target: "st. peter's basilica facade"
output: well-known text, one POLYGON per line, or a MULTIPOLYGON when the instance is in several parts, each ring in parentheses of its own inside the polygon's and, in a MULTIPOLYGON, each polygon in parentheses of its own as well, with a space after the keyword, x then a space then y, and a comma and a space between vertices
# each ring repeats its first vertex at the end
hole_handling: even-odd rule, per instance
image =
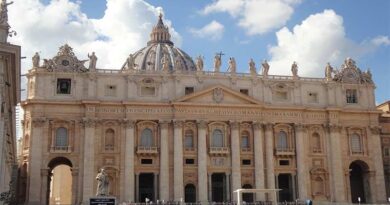
MULTIPOLYGON (((30 204, 45 204, 49 202, 53 168, 62 165, 69 166, 71 173, 66 181, 71 190, 70 203, 75 204, 86 202, 95 195, 97 183, 95 178, 100 168, 105 168, 110 180, 109 194, 115 196, 119 202, 142 202, 147 198, 153 201, 177 201, 196 202, 237 200, 233 191, 241 188, 282 189, 277 196, 279 201, 293 201, 297 199, 311 199, 315 201, 342 202, 357 202, 358 197, 364 202, 382 202, 386 200, 386 196, 378 122, 374 93, 375 86, 370 73, 361 71, 352 59, 346 59, 337 71, 329 65, 324 65, 325 78, 309 78, 299 76, 297 64, 293 63, 291 76, 268 75, 269 66, 267 62, 262 62, 262 72, 257 72, 253 61, 249 62, 250 73, 237 73, 234 57, 230 59, 228 72, 221 72, 221 55, 215 55, 214 71, 203 71, 203 60, 200 56, 194 61, 170 41, 170 34, 161 17, 152 31, 147 46, 129 56, 120 70, 96 69, 97 58, 94 53, 89 55, 89 66, 85 67, 84 62, 78 59, 69 45, 63 45, 53 59, 45 59, 42 66, 38 55, 33 57, 33 68, 28 71, 28 97, 22 104, 25 111, 23 125, 24 131, 21 161, 21 182, 25 187, 23 198, 30 204)), ((272 195, 258 193, 253 195, 246 194, 242 197, 246 202, 272 200, 272 195)))

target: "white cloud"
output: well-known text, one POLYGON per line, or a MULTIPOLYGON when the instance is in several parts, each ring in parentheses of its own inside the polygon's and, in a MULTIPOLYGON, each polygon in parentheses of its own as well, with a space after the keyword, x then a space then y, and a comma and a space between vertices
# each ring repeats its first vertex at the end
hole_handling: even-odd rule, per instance
POLYGON ((207 14, 219 12, 227 12, 233 17, 238 19, 238 25, 244 28, 247 32, 247 34, 252 35, 262 34, 273 30, 279 28, 284 25, 290 18, 294 11, 293 6, 301 2, 301 0, 218 0, 208 5, 202 10, 202 14, 207 14))
MULTIPOLYGON (((41 58, 52 58, 56 53, 61 45, 67 43, 74 48, 74 50, 79 59, 87 59, 87 53, 95 51, 98 58, 97 67, 102 68, 115 69, 119 69, 125 61, 128 54, 146 46, 152 26, 157 22, 157 17, 162 8, 153 6, 142 0, 107 0, 107 8, 102 18, 98 19, 91 19, 80 10, 80 5, 69 0, 53 0, 46 6, 38 0, 15 0, 15 3, 9 6, 9 22, 13 30, 17 31, 18 35, 10 39, 11 42, 22 46, 23 55, 28 58, 22 62, 23 72, 26 72, 31 66, 31 58, 35 51, 40 51, 41 58)), ((181 36, 173 29, 169 20, 164 20, 165 24, 170 28, 172 39, 179 47, 181 43, 181 36)))
POLYGON ((295 26, 292 31, 285 27, 276 32, 277 44, 269 47, 268 51, 271 57, 270 64, 270 74, 280 74, 291 75, 290 67, 293 61, 298 61, 299 73, 302 76, 311 76, 322 77, 324 74, 323 69, 329 61, 334 67, 339 66, 346 57, 353 57, 356 61, 360 57, 375 50, 381 45, 389 45, 389 38, 384 36, 380 36, 371 40, 357 43, 347 38, 343 24, 343 18, 335 13, 333 10, 324 10, 323 12, 311 15, 300 24, 295 26))
POLYGON ((190 31, 193 35, 202 38, 208 38, 212 40, 217 40, 221 39, 222 36, 224 31, 224 26, 220 23, 217 21, 213 20, 213 21, 203 27, 199 29, 191 28, 190 31))

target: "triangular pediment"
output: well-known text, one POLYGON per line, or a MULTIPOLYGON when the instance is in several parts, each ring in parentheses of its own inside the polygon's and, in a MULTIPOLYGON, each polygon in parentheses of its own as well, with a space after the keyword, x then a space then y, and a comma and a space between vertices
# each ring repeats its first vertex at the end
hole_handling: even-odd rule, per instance
POLYGON ((216 85, 193 93, 182 97, 174 101, 174 103, 203 104, 213 104, 248 105, 261 105, 261 102, 249 96, 221 85, 216 85))

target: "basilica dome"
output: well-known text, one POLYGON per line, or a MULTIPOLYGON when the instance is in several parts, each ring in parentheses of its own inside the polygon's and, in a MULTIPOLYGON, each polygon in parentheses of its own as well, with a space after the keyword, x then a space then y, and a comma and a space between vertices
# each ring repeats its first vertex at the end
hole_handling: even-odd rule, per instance
MULTIPOLYGON (((178 70, 183 71, 195 71, 196 69, 195 65, 191 57, 179 48, 175 47, 173 42, 170 39, 171 36, 168 29, 169 28, 164 25, 161 14, 157 23, 154 27, 150 35, 150 39, 147 44, 147 46, 132 54, 132 61, 134 64, 133 69, 140 70, 145 70, 156 71, 163 70, 163 64, 165 63, 169 71, 174 71, 178 70)), ((131 67, 128 59, 124 65, 122 69, 128 69, 131 67)))

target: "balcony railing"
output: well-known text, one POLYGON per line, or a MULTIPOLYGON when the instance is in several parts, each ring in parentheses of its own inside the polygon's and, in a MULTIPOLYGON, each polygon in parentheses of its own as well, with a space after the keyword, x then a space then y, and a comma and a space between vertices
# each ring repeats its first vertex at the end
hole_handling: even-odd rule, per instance
POLYGON ((274 150, 276 151, 276 155, 290 156, 295 155, 295 149, 287 147, 288 148, 284 147, 278 147, 274 150))
POLYGON ((145 146, 138 146, 137 149, 137 154, 144 155, 151 155, 158 154, 158 148, 154 146, 147 147, 145 146))
POLYGON ((71 152, 71 147, 69 146, 53 146, 55 147, 51 147, 51 152, 60 153, 67 153, 71 152))
POLYGON ((241 147, 241 153, 252 153, 252 149, 249 147, 241 147))
POLYGON ((321 148, 317 148, 313 147, 312 150, 313 153, 322 153, 322 149, 321 148))
POLYGON ((191 153, 196 152, 196 148, 194 147, 184 147, 184 152, 191 153))
POLYGON ((209 154, 212 155, 228 155, 230 151, 229 147, 210 147, 209 150, 209 154))

